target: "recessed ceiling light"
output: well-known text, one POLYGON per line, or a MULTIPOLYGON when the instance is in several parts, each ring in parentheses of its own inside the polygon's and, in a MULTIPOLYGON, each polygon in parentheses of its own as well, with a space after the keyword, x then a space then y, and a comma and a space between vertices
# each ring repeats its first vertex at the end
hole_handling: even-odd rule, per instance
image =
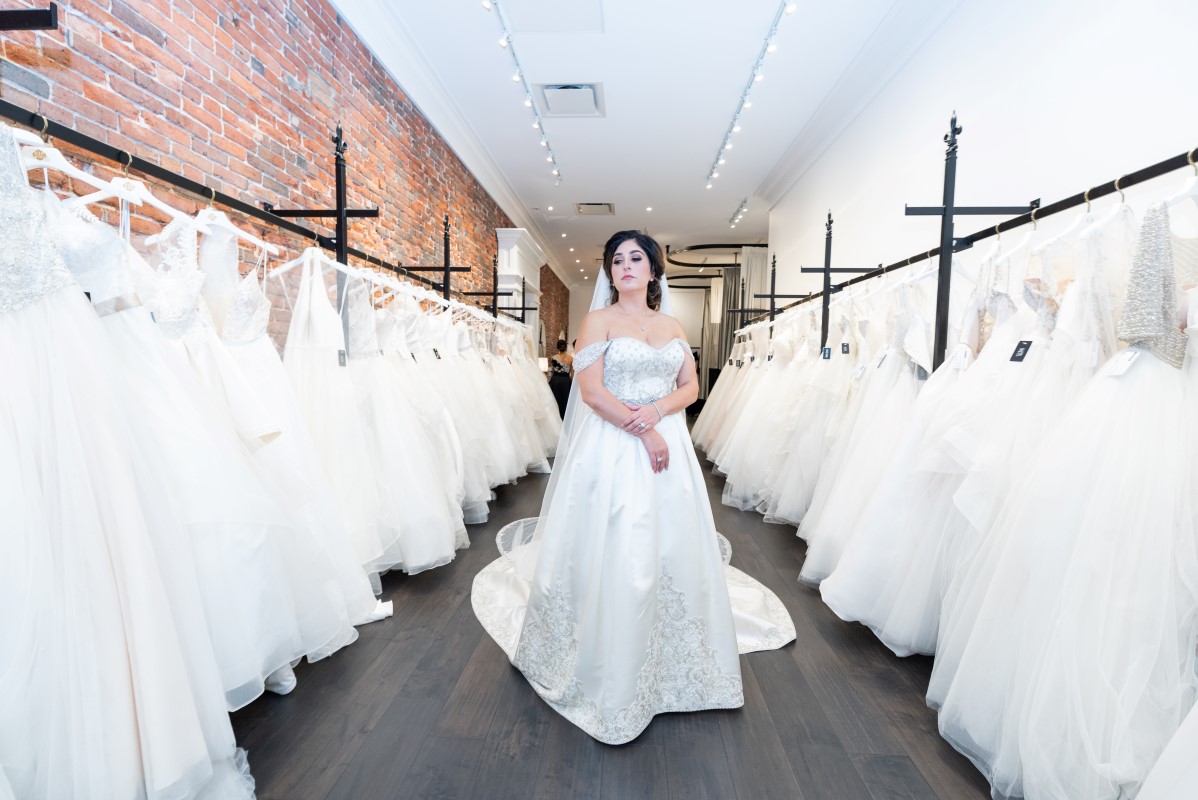
POLYGON ((566 233, 562 233, 561 236, 562 238, 566 238, 567 236, 567 234, 566 233))
POLYGON ((580 259, 576 259, 576 263, 580 263, 580 259))
POLYGON ((552 206, 548 206, 547 209, 549 211, 553 211, 554 209, 554 207, 552 206))
POLYGON ((651 207, 646 207, 646 212, 652 212, 653 208, 651 207))
POLYGON ((574 249, 576 248, 571 247, 570 249, 569 247, 569 252, 574 252, 574 249))
POLYGON ((584 280, 589 280, 589 276, 584 275, 584 280))
POLYGON ((713 184, 709 182, 705 185, 707 189, 711 189, 713 185, 713 184))

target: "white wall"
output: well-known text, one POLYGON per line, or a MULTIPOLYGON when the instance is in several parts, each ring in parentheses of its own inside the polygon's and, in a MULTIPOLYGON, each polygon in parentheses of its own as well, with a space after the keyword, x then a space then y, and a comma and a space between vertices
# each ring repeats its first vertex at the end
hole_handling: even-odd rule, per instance
MULTIPOLYGON (((1134 3, 1069 0, 965 0, 803 175, 784 176, 784 184, 797 180, 770 209, 769 242, 778 259, 780 292, 804 292, 821 288, 819 275, 799 275, 799 266, 822 266, 825 216, 830 208, 835 219, 833 266, 872 268, 938 246, 939 218, 903 216, 904 205, 939 205, 941 199, 945 145, 941 142, 954 108, 965 130, 959 140, 957 204, 1021 204, 1039 196, 1046 204, 1198 146, 1198 91, 1194 87, 1198 3, 1193 0, 1138 0, 1134 3)), ((1180 172, 1154 180, 1127 194, 1129 202, 1138 208, 1175 190, 1187 175, 1180 172)), ((958 236, 999 222, 1001 217, 958 217, 958 236)), ((1068 212, 1048 226, 1068 222, 1068 212)))
MULTIPOLYGON (((702 316, 705 290, 677 290, 671 292, 671 299, 674 306, 674 314, 683 324, 689 343, 693 346, 700 346, 702 339, 702 316)), ((582 319, 588 311, 593 293, 593 286, 585 285, 580 288, 572 288, 570 292, 569 327, 568 342, 574 342, 582 319)))

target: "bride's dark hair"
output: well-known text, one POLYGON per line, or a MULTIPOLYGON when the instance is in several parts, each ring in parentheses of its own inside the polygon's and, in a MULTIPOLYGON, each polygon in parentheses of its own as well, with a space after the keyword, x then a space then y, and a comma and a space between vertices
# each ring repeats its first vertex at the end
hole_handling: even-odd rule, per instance
POLYGON ((610 283, 610 303, 615 304, 618 300, 619 294, 611 273, 612 263, 616 250, 625 242, 631 239, 636 241, 649 260, 651 275, 647 291, 647 302, 650 309, 659 310, 662 295, 661 278, 664 273, 664 261, 661 247, 653 238, 646 234, 635 230, 625 230, 613 234, 604 246, 603 261, 603 269, 610 283))

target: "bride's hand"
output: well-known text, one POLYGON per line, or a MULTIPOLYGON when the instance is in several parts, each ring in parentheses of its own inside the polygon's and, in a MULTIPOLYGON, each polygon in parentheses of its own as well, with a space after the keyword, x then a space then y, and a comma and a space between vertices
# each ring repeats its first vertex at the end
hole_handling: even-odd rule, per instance
POLYGON ((626 406, 633 412, 625 421, 622 426, 623 431, 639 436, 653 429, 660 420, 653 404, 642 406, 626 406))
POLYGON ((668 469, 670 457, 668 447, 663 437, 655 431, 650 431, 640 437, 648 454, 654 472, 659 473, 668 469))

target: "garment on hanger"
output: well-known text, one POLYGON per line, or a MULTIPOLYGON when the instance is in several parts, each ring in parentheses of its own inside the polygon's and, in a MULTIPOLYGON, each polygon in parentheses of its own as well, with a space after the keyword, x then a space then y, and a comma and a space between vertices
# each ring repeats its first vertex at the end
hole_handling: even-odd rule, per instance
POLYGON ((130 429, 131 418, 112 381, 120 371, 100 321, 63 262, 39 195, 28 188, 11 129, 0 126, 0 238, 0 375, 0 503, 6 522, 0 529, 0 606, 0 784, 15 797, 128 798, 252 798, 253 786, 243 754, 236 751, 183 530, 169 495, 130 429))
POLYGON ((222 309, 219 326, 221 341, 257 397, 278 417, 282 434, 253 453, 298 523, 303 525, 317 544, 337 586, 326 593, 345 606, 345 615, 353 626, 389 616, 390 606, 377 602, 339 511, 331 485, 307 429, 283 362, 268 334, 272 304, 264 294, 265 268, 257 266, 243 277, 239 275, 238 243, 235 232, 215 226, 200 239, 199 264, 205 276, 204 301, 222 309))

